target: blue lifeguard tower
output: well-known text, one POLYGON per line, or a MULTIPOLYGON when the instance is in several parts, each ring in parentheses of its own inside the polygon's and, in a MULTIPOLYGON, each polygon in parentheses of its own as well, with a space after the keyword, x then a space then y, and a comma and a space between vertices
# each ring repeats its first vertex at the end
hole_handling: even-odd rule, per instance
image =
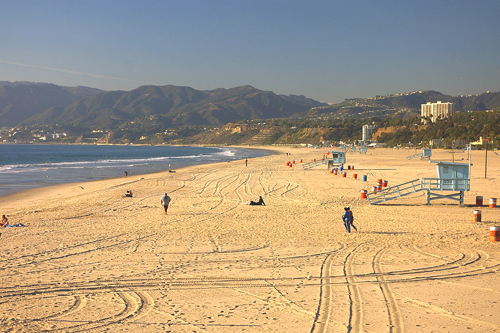
POLYGON ((326 164, 328 168, 329 169, 333 167, 338 167, 343 166, 344 163, 346 163, 346 152, 344 151, 331 151, 331 157, 328 157, 328 156, 324 159, 307 163, 303 163, 302 165, 303 169, 309 169, 320 165, 324 165, 326 164))
POLYGON ((448 199, 458 201, 463 205, 465 191, 470 191, 470 168, 471 164, 463 163, 432 161, 428 163, 437 163, 437 178, 423 178, 417 179, 397 185, 372 193, 367 194, 367 198, 370 204, 376 204, 404 196, 421 191, 427 191, 427 204, 430 205, 431 200, 442 199, 448 199), (445 192, 456 192, 449 194, 444 194, 436 193, 436 191, 445 192))

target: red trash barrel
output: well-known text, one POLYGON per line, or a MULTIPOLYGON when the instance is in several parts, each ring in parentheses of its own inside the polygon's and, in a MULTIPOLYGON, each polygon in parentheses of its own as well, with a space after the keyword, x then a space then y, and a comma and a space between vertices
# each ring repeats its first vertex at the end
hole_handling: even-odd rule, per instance
POLYGON ((498 199, 494 198, 490 198, 489 201, 489 208, 495 208, 496 206, 496 200, 498 199))
POLYGON ((382 183, 382 187, 387 187, 388 185, 388 181, 386 180, 385 179, 382 183))
POLYGON ((500 227, 496 226, 494 227, 490 227, 490 241, 495 241, 493 242, 500 241, 500 227))
POLYGON ((342 177, 346 177, 347 173, 345 172, 343 172, 342 175, 342 177))
POLYGON ((479 210, 474 210, 473 213, 473 222, 481 222, 481 211, 479 210))
POLYGON ((476 196, 476 205, 477 207, 481 207, 483 204, 483 197, 481 196, 476 196))
POLYGON ((367 190, 361 190, 361 199, 367 199, 367 190))
POLYGON ((353 174, 352 178, 355 179, 357 179, 357 174, 353 174))

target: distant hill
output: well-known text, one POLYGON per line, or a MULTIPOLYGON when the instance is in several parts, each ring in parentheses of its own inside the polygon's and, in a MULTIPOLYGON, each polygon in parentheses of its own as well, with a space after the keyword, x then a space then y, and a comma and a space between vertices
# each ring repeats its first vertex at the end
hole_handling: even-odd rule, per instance
POLYGON ((71 90, 52 84, 35 84, 20 82, 13 83, 2 81, 0 84, 0 127, 7 126, 15 126, 27 119, 43 112, 48 109, 59 106, 65 106, 90 95, 98 91, 91 88, 78 87, 71 90))
POLYGON ((104 128, 117 125, 121 122, 152 115, 162 115, 168 118, 172 126, 187 125, 220 125, 239 120, 252 119, 283 118, 306 111, 312 107, 327 105, 301 96, 280 96, 268 91, 259 90, 250 86, 202 91, 188 87, 168 86, 142 86, 131 91, 114 91, 106 92, 65 105, 53 107, 20 122, 21 125, 38 124, 64 123, 91 128, 104 128))
POLYGON ((398 94, 383 96, 379 96, 372 98, 364 98, 348 99, 341 103, 324 107, 314 108, 306 112, 301 116, 310 117, 325 116, 337 118, 361 118, 378 117, 382 118, 396 116, 403 118, 411 118, 420 115, 421 104, 438 101, 455 103, 457 111, 461 112, 466 111, 477 111, 492 110, 500 108, 500 92, 489 92, 477 95, 459 96, 449 96, 436 91, 419 91, 415 92, 398 94))
POLYGON ((7 126, 15 126, 27 119, 54 107, 67 105, 79 100, 102 92, 102 90, 84 87, 63 87, 52 84, 44 83, 15 82, 13 83, 4 81, 0 81, 0 127, 7 126))

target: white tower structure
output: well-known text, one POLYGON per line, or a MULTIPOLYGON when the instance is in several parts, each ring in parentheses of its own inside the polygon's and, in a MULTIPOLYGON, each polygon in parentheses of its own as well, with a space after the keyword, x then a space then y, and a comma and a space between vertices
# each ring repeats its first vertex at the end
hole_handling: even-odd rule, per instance
POLYGON ((367 141, 371 140, 372 135, 373 133, 373 129, 376 127, 372 125, 363 125, 362 130, 362 141, 366 142, 367 141))
POLYGON ((437 103, 433 103, 429 102, 421 105, 421 118, 425 117, 430 118, 432 122, 436 122, 438 119, 442 119, 451 116, 455 113, 455 104, 450 102, 443 103, 439 100, 437 103))

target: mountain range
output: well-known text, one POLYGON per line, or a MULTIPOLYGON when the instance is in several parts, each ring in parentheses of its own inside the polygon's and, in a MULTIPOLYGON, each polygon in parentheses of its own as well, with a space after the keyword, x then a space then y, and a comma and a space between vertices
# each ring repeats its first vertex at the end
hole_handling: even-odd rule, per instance
POLYGON ((304 112, 313 107, 318 107, 328 105, 302 96, 277 95, 272 92, 259 90, 250 86, 245 86, 228 89, 218 89, 202 91, 191 88, 170 85, 162 86, 142 86, 130 91, 103 91, 82 87, 63 87, 50 84, 5 84, 0 83, 0 126, 14 126, 61 123, 90 128, 105 128, 115 126, 122 122, 153 115, 162 115, 168 118, 173 126, 188 125, 220 125, 240 120, 249 119, 283 118, 304 112))
POLYGON ((303 96, 291 95, 278 95, 270 91, 263 91, 250 86, 244 86, 227 89, 199 90, 187 87, 169 85, 161 86, 142 86, 130 91, 107 91, 86 87, 65 87, 47 83, 13 82, 0 81, 0 127, 10 127, 40 124, 69 124, 80 127, 100 129, 118 126, 122 123, 150 116, 160 115, 167 119, 166 123, 173 127, 185 125, 221 125, 236 121, 275 118, 305 118, 310 117, 359 118, 399 116, 405 118, 417 116, 420 112, 420 105, 429 101, 455 102, 458 111, 476 111, 500 108, 500 92, 466 96, 448 96, 435 91, 422 91, 369 98, 348 99, 341 103, 330 105, 303 96))

